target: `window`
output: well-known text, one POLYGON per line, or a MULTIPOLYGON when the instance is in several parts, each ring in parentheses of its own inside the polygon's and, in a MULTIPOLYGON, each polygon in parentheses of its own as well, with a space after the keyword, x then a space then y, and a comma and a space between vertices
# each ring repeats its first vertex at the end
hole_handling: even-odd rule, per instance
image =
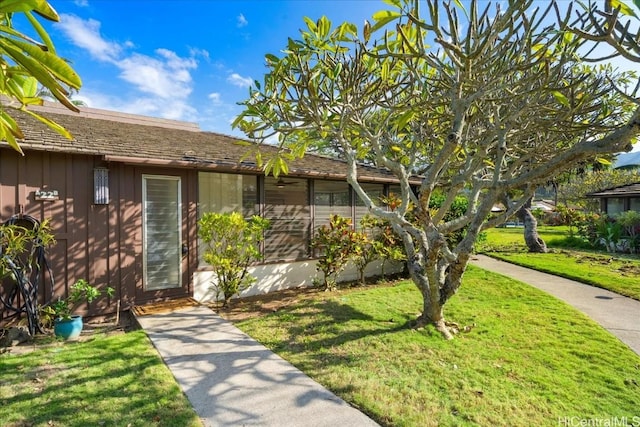
POLYGON ((608 215, 611 216, 620 213, 624 211, 624 200, 625 199, 617 197, 619 198, 610 198, 606 199, 607 208, 606 210, 608 215))
POLYGON ((638 212, 640 212, 640 198, 636 197, 632 197, 634 198, 630 198, 630 208, 628 209, 638 212))
POLYGON ((250 175, 229 174, 205 172, 199 172, 199 190, 198 217, 201 217, 203 213, 207 212, 228 213, 236 211, 242 213, 244 217, 249 217, 257 213, 257 177, 250 175))
MULTIPOLYGON (((257 208, 258 204, 257 193, 257 177, 252 175, 247 175, 203 172, 199 172, 198 177, 198 220, 204 213, 211 212, 222 213, 241 212, 246 219, 258 213, 257 208)), ((207 265, 202 258, 204 252, 201 242, 199 242, 199 264, 203 266, 207 265)))
POLYGON ((322 226, 329 224, 331 215, 337 215, 352 219, 351 196, 351 189, 348 183, 339 181, 322 181, 318 180, 314 182, 314 202, 315 208, 314 231, 322 226))
MULTIPOLYGON (((375 203, 379 206, 383 206, 380 200, 384 193, 384 186, 381 184, 360 184, 367 193, 374 203, 375 203)), ((356 216, 355 220, 356 228, 359 229, 361 220, 368 212, 368 208, 365 207, 363 202, 360 199, 354 192, 354 196, 356 200, 356 206, 355 210, 356 216)))
POLYGON ((265 248, 264 257, 265 261, 278 261, 308 258, 309 254, 309 232, 311 220, 308 199, 308 184, 306 179, 301 179, 284 177, 277 180, 272 177, 265 177, 265 184, 264 217, 271 222, 271 227, 265 234, 265 248))

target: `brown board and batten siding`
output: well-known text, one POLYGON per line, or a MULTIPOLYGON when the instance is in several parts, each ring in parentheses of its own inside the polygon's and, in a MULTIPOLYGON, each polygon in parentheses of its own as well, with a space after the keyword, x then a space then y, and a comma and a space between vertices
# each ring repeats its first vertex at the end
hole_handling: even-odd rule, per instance
MULTIPOLYGON (((109 276, 109 263, 113 262, 109 254, 118 252, 114 250, 114 238, 117 234, 109 220, 111 206, 92 206, 88 199, 93 196, 92 176, 95 159, 91 157, 64 153, 29 152, 24 157, 10 148, 2 147, 0 151, 0 204, 2 208, 2 223, 16 215, 29 215, 40 221, 48 219, 57 243, 47 249, 49 263, 52 268, 56 287, 53 294, 63 297, 69 287, 75 280, 83 278, 95 284, 111 283, 109 276), (56 191, 58 196, 53 200, 36 200, 35 194, 37 190, 56 191)), ((45 295, 49 293, 50 289, 42 288, 41 292, 45 295)), ((44 280, 44 286, 49 286, 50 280, 44 280)), ((5 280, 4 288, 12 285, 5 280)))
MULTIPOLYGON (((0 141, 0 221, 4 222, 16 214, 30 215, 39 220, 49 219, 57 243, 49 249, 49 261, 55 276, 55 296, 64 296, 69 286, 79 279, 85 279, 99 288, 110 286, 116 289, 115 299, 102 298, 89 308, 88 314, 107 314, 115 312, 119 300, 122 311, 134 305, 193 294, 194 274, 199 271, 197 228, 200 173, 244 174, 253 186, 245 195, 247 205, 255 199, 256 212, 272 220, 272 238, 265 243, 265 262, 276 263, 310 258, 309 240, 315 226, 313 188, 316 183, 319 191, 333 191, 327 180, 342 181, 338 186, 346 188, 344 161, 309 155, 292 162, 284 187, 273 177, 265 177, 260 169, 246 157, 247 148, 233 137, 201 131, 196 124, 83 108, 80 114, 72 114, 51 104, 39 112, 67 128, 75 138, 69 141, 28 116, 16 113, 25 137, 20 144, 26 155, 21 155, 0 141), (182 273, 180 287, 144 287, 143 182, 156 181, 164 176, 180 183, 180 225, 182 254, 174 258, 182 273), (97 167, 108 170, 108 204, 94 202, 94 171, 97 167), (58 190, 57 200, 36 200, 34 193, 38 190, 58 190)), ((387 171, 362 166, 359 170, 359 179, 373 186, 393 185, 396 181, 387 171)), ((276 147, 264 146, 264 158, 275 151, 276 147)), ((5 295, 9 285, 5 280, 1 290, 5 295)))
MULTIPOLYGON (((183 193, 187 195, 182 207, 185 226, 183 232, 184 239, 190 249, 183 262, 183 288, 151 293, 142 291, 142 258, 141 192, 140 177, 143 173, 162 174, 164 170, 153 168, 141 168, 120 164, 109 164, 109 204, 94 204, 93 171, 96 166, 102 167, 106 165, 99 157, 74 154, 28 151, 24 157, 10 148, 2 147, 0 151, 0 205, 2 209, 1 221, 5 222, 14 215, 25 214, 40 220, 48 219, 56 241, 47 251, 47 258, 52 270, 55 283, 54 296, 65 296, 69 286, 79 279, 85 279, 102 290, 111 285, 117 292, 112 302, 105 297, 95 302, 88 314, 105 314, 115 312, 118 298, 122 309, 130 308, 133 303, 189 295, 189 275, 196 266, 190 259, 196 254, 195 224, 196 220, 195 196, 192 183, 196 179, 194 171, 183 171, 183 193), (35 200, 36 190, 57 191, 57 200, 35 200)), ((42 279, 40 292, 43 299, 50 293, 48 276, 42 279)), ((13 284, 6 279, 2 288, 4 296, 13 284)))

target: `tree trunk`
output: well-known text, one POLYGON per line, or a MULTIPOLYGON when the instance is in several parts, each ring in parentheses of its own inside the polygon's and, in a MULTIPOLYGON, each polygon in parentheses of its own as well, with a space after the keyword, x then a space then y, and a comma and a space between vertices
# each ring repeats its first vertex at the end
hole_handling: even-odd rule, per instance
POLYGON ((545 243, 539 235, 537 231, 537 221, 531 210, 531 198, 525 204, 518 212, 518 216, 524 225, 524 236, 525 242, 530 252, 537 253, 545 253, 548 251, 545 243))
POLYGON ((362 286, 366 286, 366 280, 365 271, 366 265, 361 269, 359 269, 359 284, 362 286))
POLYGON ((423 294, 423 301, 424 301, 422 314, 417 318, 415 328, 420 328, 429 325, 433 325, 438 332, 440 332, 445 339, 450 340, 454 337, 446 323, 443 314, 443 307, 438 301, 434 302, 430 301, 429 297, 423 294))
POLYGON ((447 340, 453 339, 453 336, 446 324, 443 313, 443 308, 444 304, 440 301, 440 284, 438 281, 434 266, 425 266, 422 262, 422 256, 416 255, 412 261, 408 263, 409 271, 412 278, 420 290, 423 298, 423 310, 420 316, 416 320, 415 329, 429 325, 433 325, 443 336, 447 340), (425 267, 430 270, 428 275, 425 271, 425 267))

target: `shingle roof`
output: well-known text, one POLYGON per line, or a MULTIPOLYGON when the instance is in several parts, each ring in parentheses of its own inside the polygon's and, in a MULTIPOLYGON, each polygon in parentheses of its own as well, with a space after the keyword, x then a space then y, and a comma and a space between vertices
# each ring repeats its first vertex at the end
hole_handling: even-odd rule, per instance
POLYGON ((635 184, 630 184, 616 187, 600 191, 587 194, 587 197, 613 197, 622 196, 620 197, 629 196, 640 196, 640 183, 633 183, 635 184))
MULTIPOLYGON (((116 113, 110 114, 104 110, 82 109, 81 114, 67 113, 61 114, 57 108, 49 107, 39 113, 65 127, 73 136, 73 140, 68 140, 29 116, 18 112, 15 116, 21 127, 25 138, 19 142, 24 151, 31 150, 84 154, 102 156, 105 160, 138 163, 149 161, 170 166, 209 169, 240 169, 256 173, 261 172, 251 155, 247 156, 248 147, 238 144, 239 138, 200 130, 195 124, 116 113), (98 111, 105 114, 90 114, 98 111)), ((346 163, 339 160, 309 154, 290 163, 290 176, 309 176, 344 179, 346 172, 346 163)), ((395 176, 384 170, 363 166, 359 170, 359 180, 366 181, 396 182, 395 176)), ((261 149, 265 158, 276 152, 276 147, 263 145, 261 149)), ((6 141, 0 144, 6 146, 6 141)))

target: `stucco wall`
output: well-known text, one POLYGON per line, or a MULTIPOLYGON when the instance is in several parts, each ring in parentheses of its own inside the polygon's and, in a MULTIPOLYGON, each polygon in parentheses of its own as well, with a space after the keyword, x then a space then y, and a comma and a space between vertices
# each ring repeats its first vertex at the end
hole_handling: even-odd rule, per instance
MULTIPOLYGON (((322 279, 322 274, 316 271, 316 260, 260 265, 251 267, 249 271, 258 280, 252 286, 241 293, 239 297, 244 297, 269 293, 279 290, 313 286, 314 278, 322 279)), ((215 280, 213 272, 209 270, 201 270, 194 273, 194 299, 201 302, 208 302, 215 301, 216 296, 212 284, 215 280)), ((358 273, 354 265, 350 264, 338 277, 339 282, 357 281, 358 273)), ((373 262, 367 266, 364 274, 368 277, 375 276, 381 274, 381 262, 373 262)), ((385 268, 385 274, 394 274, 403 271, 403 263, 386 263, 385 268)))

